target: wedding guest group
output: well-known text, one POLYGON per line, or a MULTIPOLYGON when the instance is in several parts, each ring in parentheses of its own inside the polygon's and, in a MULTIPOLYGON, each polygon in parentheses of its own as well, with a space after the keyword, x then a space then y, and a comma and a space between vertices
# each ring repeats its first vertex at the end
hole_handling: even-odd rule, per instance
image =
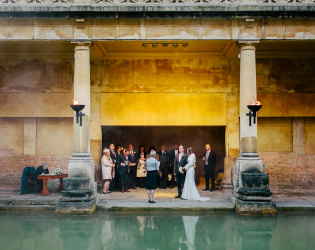
MULTIPOLYGON (((119 144, 115 150, 115 144, 110 144, 108 149, 104 148, 104 155, 102 158, 102 178, 104 182, 103 194, 111 193, 111 191, 130 192, 130 189, 136 189, 136 186, 147 189, 149 203, 155 203, 154 198, 155 191, 158 187, 160 189, 173 188, 175 184, 175 178, 177 185, 177 195, 175 198, 204 201, 209 199, 205 197, 200 197, 195 182, 195 176, 196 158, 192 147, 187 147, 186 154, 184 146, 174 142, 174 148, 168 153, 164 144, 158 153, 154 146, 150 146, 147 153, 144 145, 140 145, 137 153, 134 149, 133 144, 129 144, 128 148, 124 148, 119 144)), ((214 191, 214 171, 216 163, 216 153, 211 148, 210 144, 206 144, 203 158, 206 187, 203 191, 214 191), (211 179, 211 190, 209 187, 209 179, 211 179)))

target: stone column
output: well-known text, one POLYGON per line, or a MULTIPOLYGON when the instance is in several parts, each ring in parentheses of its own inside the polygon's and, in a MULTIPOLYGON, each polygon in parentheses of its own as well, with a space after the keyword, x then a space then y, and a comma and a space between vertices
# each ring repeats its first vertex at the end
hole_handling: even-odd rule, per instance
POLYGON ((94 183, 94 162, 91 157, 90 150, 90 90, 90 49, 91 41, 76 41, 71 43, 73 43, 75 47, 74 52, 74 100, 78 100, 79 104, 84 104, 85 108, 81 111, 86 115, 82 117, 82 126, 80 126, 80 123, 76 123, 75 111, 74 114, 73 130, 74 136, 74 149, 73 154, 68 166, 69 173, 69 177, 88 177, 91 179, 91 183, 94 183))
POLYGON ((75 60, 74 65, 74 100, 78 100, 79 104, 84 104, 85 106, 82 112, 86 115, 82 119, 82 127, 76 121, 76 116, 74 116, 73 130, 74 134, 74 144, 73 148, 75 153, 90 153, 90 90, 90 48, 91 42, 73 42, 75 46, 75 52, 74 56, 75 60))
POLYGON ((271 201, 273 199, 269 196, 272 194, 269 189, 269 178, 267 174, 265 174, 265 165, 259 158, 257 151, 257 118, 255 125, 253 122, 249 125, 250 116, 245 115, 250 112, 247 106, 257 101, 256 76, 255 42, 251 41, 239 41, 240 51, 240 108, 240 155, 233 167, 233 184, 236 210, 241 214, 273 214, 277 212, 275 203, 271 201))
POLYGON ((75 62, 74 73, 74 100, 78 100, 78 104, 86 105, 82 112, 86 115, 82 117, 82 126, 76 120, 76 113, 74 112, 73 130, 74 134, 74 151, 68 165, 68 177, 64 181, 64 188, 63 195, 57 203, 55 211, 58 214, 90 214, 94 212, 96 207, 96 184, 94 181, 94 161, 91 156, 90 151, 90 112, 91 108, 90 101, 90 48, 91 42, 87 41, 71 42, 75 45, 74 53, 75 62))
POLYGON ((257 101, 256 78, 256 73, 255 42, 239 42, 240 48, 240 111, 240 156, 257 156, 257 122, 249 127, 249 116, 245 115, 249 112, 247 106, 257 101))

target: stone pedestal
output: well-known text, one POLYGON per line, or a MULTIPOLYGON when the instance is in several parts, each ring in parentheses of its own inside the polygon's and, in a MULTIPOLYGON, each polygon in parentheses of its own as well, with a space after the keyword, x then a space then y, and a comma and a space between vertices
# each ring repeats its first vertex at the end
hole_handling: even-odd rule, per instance
POLYGON ((96 201, 93 188, 91 187, 90 178, 88 177, 80 177, 76 178, 68 178, 64 180, 64 191, 61 192, 63 196, 58 202, 56 206, 55 213, 58 214, 91 214, 95 211, 96 205, 96 201))
POLYGON ((244 201, 237 198, 235 200, 235 208, 237 212, 243 215, 272 215, 277 213, 276 205, 275 203, 271 201, 267 202, 259 201, 244 201))

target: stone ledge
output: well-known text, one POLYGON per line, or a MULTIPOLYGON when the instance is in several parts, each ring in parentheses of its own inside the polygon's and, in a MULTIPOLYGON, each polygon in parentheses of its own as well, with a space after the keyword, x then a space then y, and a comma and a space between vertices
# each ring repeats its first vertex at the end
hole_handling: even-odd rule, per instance
POLYGON ((113 4, 109 5, 89 4, 33 4, 0 4, 0 13, 2 12, 2 18, 26 17, 35 18, 46 18, 50 17, 57 18, 118 18, 195 18, 224 18, 228 17, 233 18, 249 18, 254 17, 265 18, 285 18, 289 16, 291 18, 299 18, 312 17, 315 10, 315 5, 310 4, 296 5, 261 5, 255 4, 251 5, 241 4, 214 4, 208 5, 186 4, 179 4, 143 5, 139 4, 135 5, 113 4), (8 15, 3 14, 8 12, 8 15))
POLYGON ((55 211, 55 205, 3 205, 5 206, 0 205, 0 211, 55 211))

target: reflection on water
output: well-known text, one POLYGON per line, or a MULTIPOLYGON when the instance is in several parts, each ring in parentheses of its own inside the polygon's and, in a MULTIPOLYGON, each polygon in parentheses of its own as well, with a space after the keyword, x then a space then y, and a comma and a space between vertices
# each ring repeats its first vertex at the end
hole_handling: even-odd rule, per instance
POLYGON ((0 249, 8 250, 15 249, 37 249, 54 250, 61 249, 72 250, 87 249, 91 250, 104 249, 178 249, 182 250, 209 249, 239 250, 256 249, 314 249, 315 243, 315 214, 302 214, 293 216, 285 215, 280 215, 273 217, 244 217, 232 214, 222 215, 203 215, 197 216, 183 215, 135 215, 100 213, 90 216, 59 216, 33 213, 23 214, 1 213, 0 218, 0 249))

